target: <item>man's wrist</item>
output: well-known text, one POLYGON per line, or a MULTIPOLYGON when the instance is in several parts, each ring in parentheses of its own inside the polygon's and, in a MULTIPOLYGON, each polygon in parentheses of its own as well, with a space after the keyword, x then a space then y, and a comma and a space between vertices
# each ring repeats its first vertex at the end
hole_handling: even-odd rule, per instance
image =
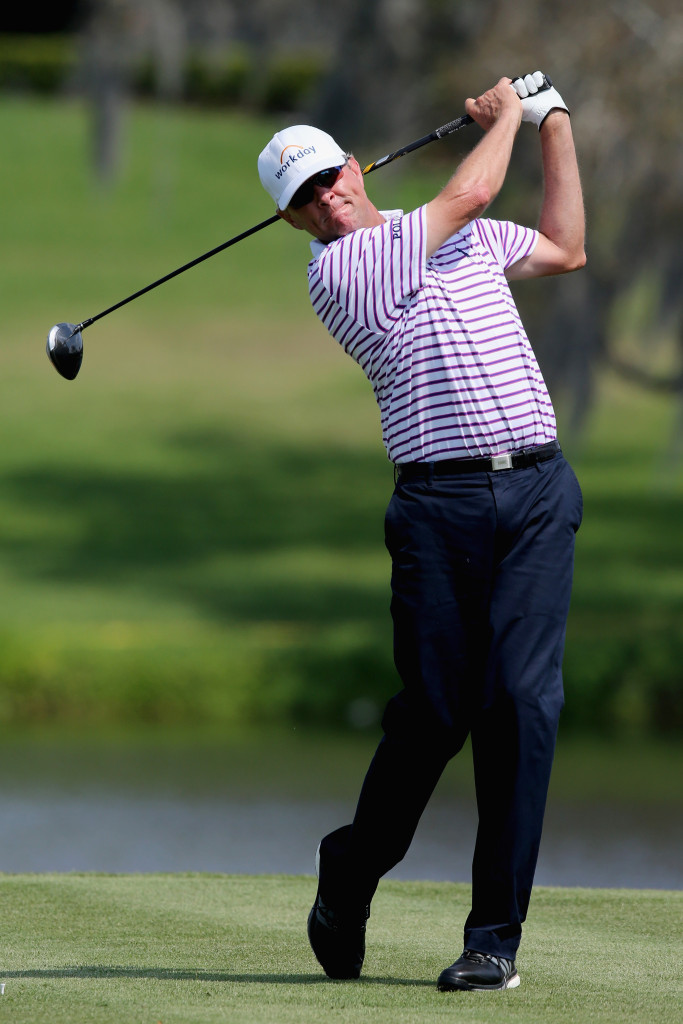
POLYGON ((548 127, 553 131, 556 127, 560 127, 565 120, 568 122, 571 119, 568 111, 562 108, 556 107, 549 111, 541 123, 538 131, 545 131, 548 127))
POLYGON ((498 128, 500 132, 511 131, 516 134, 521 125, 521 106, 517 104, 507 106, 503 109, 491 128, 498 128))

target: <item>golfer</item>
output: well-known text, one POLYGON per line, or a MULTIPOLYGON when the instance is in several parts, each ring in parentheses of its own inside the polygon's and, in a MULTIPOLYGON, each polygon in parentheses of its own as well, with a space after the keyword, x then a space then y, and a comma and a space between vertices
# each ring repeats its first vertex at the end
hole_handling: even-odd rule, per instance
POLYGON ((310 126, 294 126, 277 133, 259 157, 259 175, 284 221, 314 237, 308 272, 311 303, 325 327, 370 378, 379 407, 384 441, 397 481, 386 515, 386 543, 391 555, 395 662, 404 688, 388 702, 382 721, 383 735, 364 781, 353 822, 323 837, 318 852, 318 890, 308 923, 309 943, 328 977, 359 978, 371 901, 380 878, 403 858, 443 768, 471 735, 479 825, 473 857, 471 910, 464 926, 464 953, 437 978, 439 990, 498 990, 519 985, 515 961, 532 888, 563 693, 561 665, 572 578, 574 538, 583 513, 580 487, 559 446, 551 401, 507 282, 571 271, 584 266, 584 212, 568 108, 539 72, 512 82, 507 77, 465 107, 485 133, 438 196, 412 212, 379 211, 367 197, 360 165, 328 135, 310 126), (483 218, 504 182, 517 132, 523 119, 538 128, 544 181, 539 229, 483 218))

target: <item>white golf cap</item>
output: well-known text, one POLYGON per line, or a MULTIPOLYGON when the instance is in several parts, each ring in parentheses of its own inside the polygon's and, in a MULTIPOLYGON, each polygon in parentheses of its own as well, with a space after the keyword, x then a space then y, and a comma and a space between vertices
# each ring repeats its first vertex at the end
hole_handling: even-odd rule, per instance
POLYGON ((325 169, 343 164, 347 155, 328 134, 314 127, 303 125, 296 125, 277 132, 258 158, 258 169, 261 182, 281 211, 286 208, 295 192, 308 178, 325 169))

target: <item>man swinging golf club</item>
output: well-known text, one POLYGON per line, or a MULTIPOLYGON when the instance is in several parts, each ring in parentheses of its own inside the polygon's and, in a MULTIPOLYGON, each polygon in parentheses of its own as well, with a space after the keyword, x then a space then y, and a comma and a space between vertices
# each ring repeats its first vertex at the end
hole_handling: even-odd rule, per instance
POLYGON ((383 735, 364 781, 353 822, 322 838, 318 853, 318 889, 307 927, 313 952, 330 978, 359 978, 364 958, 366 924, 378 880, 405 856, 422 813, 447 762, 471 735, 479 822, 473 861, 471 909, 464 928, 464 953, 437 978, 439 990, 511 989, 519 984, 515 961, 533 882, 563 692, 561 666, 572 578, 574 537, 583 515, 580 487, 559 446, 551 401, 508 287, 508 281, 564 273, 584 266, 584 215, 579 175, 567 107, 547 79, 540 72, 512 81, 506 78, 465 107, 485 133, 438 195, 411 213, 379 211, 368 198, 360 165, 323 132, 301 124, 277 133, 258 158, 259 175, 283 220, 313 236, 308 274, 311 300, 318 318, 370 378, 380 410, 384 444, 397 475, 386 517, 386 542, 391 556, 395 662, 404 688, 388 702, 382 721, 383 735), (521 120, 538 127, 544 180, 538 230, 482 217, 503 185, 521 120))

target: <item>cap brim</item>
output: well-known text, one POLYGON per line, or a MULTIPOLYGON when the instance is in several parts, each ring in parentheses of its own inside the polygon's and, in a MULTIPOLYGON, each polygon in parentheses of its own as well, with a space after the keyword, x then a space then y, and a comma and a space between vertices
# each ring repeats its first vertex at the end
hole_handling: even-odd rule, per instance
POLYGON ((335 166, 335 159, 341 166, 347 159, 346 153, 340 150, 338 156, 334 158, 327 154, 307 164, 305 172, 290 179, 281 194, 278 203, 278 208, 283 211, 289 204, 291 199, 300 186, 317 173, 330 167, 335 166))

